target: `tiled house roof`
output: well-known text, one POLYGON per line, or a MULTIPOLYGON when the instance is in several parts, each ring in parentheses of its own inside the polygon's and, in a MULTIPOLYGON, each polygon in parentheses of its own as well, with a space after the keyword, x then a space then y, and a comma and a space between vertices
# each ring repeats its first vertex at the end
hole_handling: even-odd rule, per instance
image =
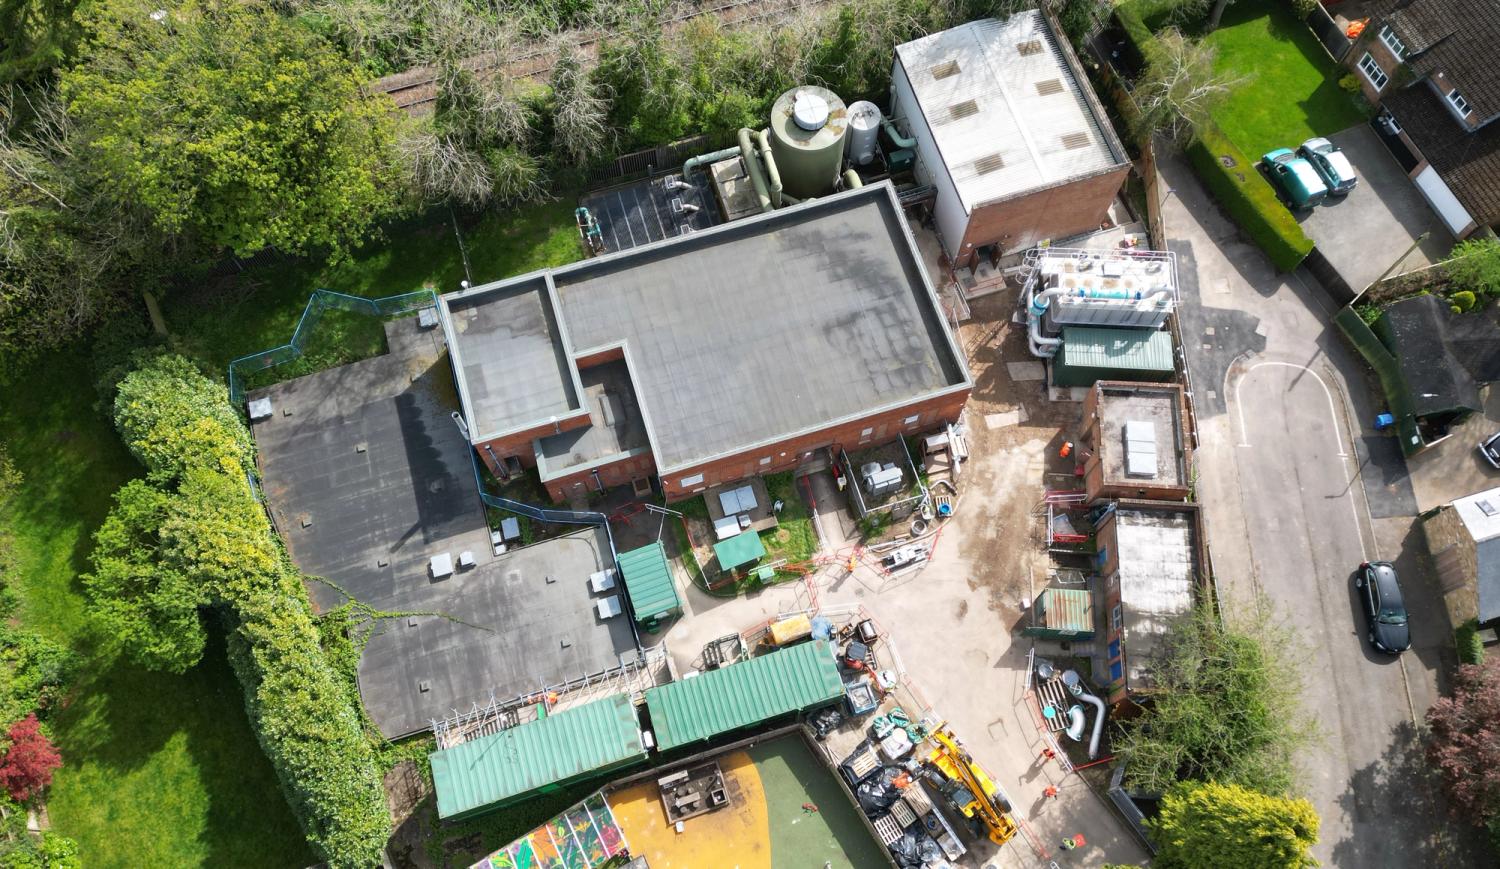
POLYGON ((1408 136, 1480 226, 1500 222, 1500 122, 1492 123, 1476 131, 1470 131, 1461 126, 1439 96, 1425 83, 1419 82, 1386 95, 1383 102, 1399 122, 1408 136))
POLYGON ((1500 0, 1387 0, 1372 10, 1372 17, 1391 26, 1407 47, 1407 62, 1419 78, 1440 72, 1462 93, 1482 122, 1500 115, 1500 63, 1496 62, 1497 47, 1500 43, 1500 0))

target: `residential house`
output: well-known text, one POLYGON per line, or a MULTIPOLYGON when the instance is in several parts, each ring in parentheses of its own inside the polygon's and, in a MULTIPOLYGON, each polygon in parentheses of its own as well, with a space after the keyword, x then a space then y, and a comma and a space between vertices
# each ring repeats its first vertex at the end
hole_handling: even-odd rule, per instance
POLYGON ((1457 238, 1500 224, 1500 123, 1500 25, 1500 0, 1375 0, 1369 8, 1369 22, 1345 61, 1355 72, 1367 97, 1382 109, 1377 128, 1423 195, 1457 238))
POLYGON ((1454 627, 1473 619, 1484 627, 1500 627, 1500 488, 1494 488, 1456 500, 1423 517, 1423 530, 1437 569, 1440 585, 1451 623, 1454 627))

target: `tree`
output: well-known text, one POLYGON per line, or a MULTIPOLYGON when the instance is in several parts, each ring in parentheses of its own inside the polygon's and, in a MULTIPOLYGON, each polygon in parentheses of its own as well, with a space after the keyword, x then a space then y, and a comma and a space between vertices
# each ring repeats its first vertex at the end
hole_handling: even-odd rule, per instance
POLYGON ((597 161, 604 156, 610 133, 607 121, 607 103, 601 96, 590 70, 586 69, 576 51, 567 43, 560 43, 551 79, 553 106, 554 148, 577 166, 584 166, 597 161))
POLYGON ((115 424, 126 445, 147 470, 148 479, 163 485, 179 480, 190 466, 207 465, 229 475, 242 475, 252 466, 253 446, 247 430, 229 403, 226 387, 206 377, 192 362, 177 354, 145 354, 136 358, 137 366, 118 383, 113 406, 115 424))
POLYGON ((50 784, 53 770, 61 766, 61 758, 47 737, 42 733, 36 716, 32 714, 11 724, 7 735, 9 746, 0 762, 0 786, 16 801, 26 801, 50 784))
POLYGON ((248 254, 270 245, 292 253, 327 248, 340 251, 366 236, 375 222, 395 209, 397 184, 391 152, 397 121, 380 96, 363 94, 353 68, 324 42, 264 4, 214 0, 191 0, 164 10, 153 0, 109 0, 88 21, 91 33, 81 62, 61 75, 62 93, 77 128, 78 148, 93 180, 120 206, 140 211, 160 233, 199 238, 212 245, 248 254))
POLYGON ((1241 786, 1191 782, 1177 785, 1164 796, 1158 817, 1148 822, 1159 850, 1152 864, 1159 869, 1198 869, 1211 866, 1215 869, 1303 869, 1317 865, 1307 851, 1318 841, 1319 819, 1312 805, 1305 799, 1270 796, 1241 786))
POLYGON ((83 578, 94 618, 106 634, 116 639, 131 660, 149 669, 183 673, 200 661, 207 637, 198 610, 210 602, 206 590, 187 573, 164 539, 164 526, 175 514, 179 499, 140 479, 128 483, 116 493, 115 504, 94 536, 93 571, 83 578))
POLYGON ((1429 730, 1427 751, 1430 761, 1439 769, 1453 811, 1476 825, 1494 824, 1500 817, 1500 728, 1500 657, 1490 655, 1481 664, 1460 666, 1454 675, 1452 696, 1438 699, 1425 715, 1429 730))
POLYGON ((0 0, 0 84, 30 77, 59 65, 70 57, 80 31, 74 13, 79 0, 0 0))
POLYGON ((1268 794, 1284 794, 1292 784, 1292 757, 1311 737, 1311 726, 1300 707, 1301 674, 1294 656, 1298 647, 1291 633, 1274 621, 1269 605, 1264 602, 1248 609, 1237 623, 1221 625, 1211 602, 1204 601, 1174 621, 1152 659, 1145 664, 1156 686, 1144 714, 1127 722, 1117 749, 1126 760, 1130 786, 1150 792, 1162 792, 1181 779, 1239 784, 1268 794))
POLYGON ((1457 289, 1485 295, 1500 295, 1500 240, 1490 238, 1465 240, 1455 245, 1450 257, 1443 265, 1450 279, 1457 289))
POLYGON ((1210 121, 1212 113, 1242 80, 1214 72, 1215 49, 1205 43, 1190 40, 1175 28, 1168 28, 1157 34, 1156 42, 1147 59, 1147 68, 1133 92, 1134 100, 1141 113, 1134 123, 1136 135, 1144 139, 1156 132, 1165 132, 1179 146, 1186 144, 1195 130, 1210 121))

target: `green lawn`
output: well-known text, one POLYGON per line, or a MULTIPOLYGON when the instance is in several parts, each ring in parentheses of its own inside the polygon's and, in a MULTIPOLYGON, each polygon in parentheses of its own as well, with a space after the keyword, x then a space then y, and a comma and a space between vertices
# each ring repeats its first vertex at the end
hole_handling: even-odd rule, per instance
POLYGON ((1219 29, 1204 38, 1217 49, 1216 70, 1247 78, 1215 114, 1215 119, 1231 140, 1253 160, 1278 147, 1295 148, 1310 137, 1330 135, 1363 122, 1366 117, 1356 99, 1342 90, 1336 82, 1346 71, 1331 60, 1309 28, 1293 14, 1289 3, 1260 0, 1241 0, 1228 8, 1219 29))
MULTIPOLYGON (((88 345, 43 358, 4 387, 0 405, 0 436, 25 479, 17 498, 0 515, 16 534, 22 622, 78 649, 86 658, 68 704, 53 721, 64 766, 57 774, 47 803, 55 830, 79 841, 88 867, 180 866, 281 867, 309 865, 313 859, 247 722, 240 687, 216 641, 199 667, 181 677, 147 673, 120 660, 109 650, 107 639, 90 635, 79 575, 86 570, 91 534, 107 511, 113 491, 141 470, 120 443, 109 420, 98 412, 88 345)), ((282 262, 162 300, 176 347, 222 373, 230 359, 287 342, 312 290, 320 286, 356 295, 385 296, 431 286, 443 291, 457 289, 465 269, 447 213, 439 221, 392 227, 385 240, 367 245, 341 265, 282 262)), ((569 199, 484 217, 464 229, 476 284, 581 257, 569 199)), ((337 312, 323 321, 302 371, 368 356, 384 349, 379 321, 337 312)), ((289 365, 277 375, 300 373, 289 365)))
POLYGON ((17 536, 22 622, 78 649, 86 657, 68 704, 52 722, 65 765, 56 774, 47 805, 55 830, 79 840, 85 865, 96 867, 166 865, 303 866, 312 860, 268 763, 251 734, 239 688, 217 643, 197 668, 181 677, 149 673, 120 661, 88 630, 78 575, 85 570, 91 534, 107 510, 113 490, 140 469, 121 446, 109 421, 94 411, 90 363, 80 350, 43 359, 17 383, 7 385, 0 407, 0 436, 26 480, 3 516, 17 536))

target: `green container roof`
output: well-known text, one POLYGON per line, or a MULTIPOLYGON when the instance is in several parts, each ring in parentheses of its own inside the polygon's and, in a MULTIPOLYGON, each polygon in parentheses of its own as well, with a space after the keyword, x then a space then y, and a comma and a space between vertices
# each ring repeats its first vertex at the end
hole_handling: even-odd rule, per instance
POLYGON ((429 755, 440 818, 462 816, 517 799, 545 786, 572 781, 646 756, 635 710, 628 695, 616 695, 565 710, 429 755))
POLYGON ((1134 329, 1070 327, 1062 329, 1063 344, 1059 354, 1060 362, 1068 367, 1159 372, 1171 372, 1174 367, 1171 337, 1167 331, 1155 329, 1134 329))
POLYGON ((1088 590, 1049 588, 1043 591, 1041 604, 1045 628, 1050 631, 1086 634, 1092 635, 1095 631, 1092 600, 1092 595, 1088 590))
POLYGON ((814 640, 645 691, 645 699, 658 749, 667 750, 749 726, 777 716, 810 708, 842 698, 845 690, 828 641, 814 640))
POLYGON ((757 532, 745 531, 737 535, 714 545, 714 549, 721 570, 730 570, 741 565, 752 562, 766 555, 766 550, 757 532))
POLYGON ((681 602, 662 543, 658 541, 643 547, 620 554, 617 560, 637 620, 644 621, 681 611, 681 602))

